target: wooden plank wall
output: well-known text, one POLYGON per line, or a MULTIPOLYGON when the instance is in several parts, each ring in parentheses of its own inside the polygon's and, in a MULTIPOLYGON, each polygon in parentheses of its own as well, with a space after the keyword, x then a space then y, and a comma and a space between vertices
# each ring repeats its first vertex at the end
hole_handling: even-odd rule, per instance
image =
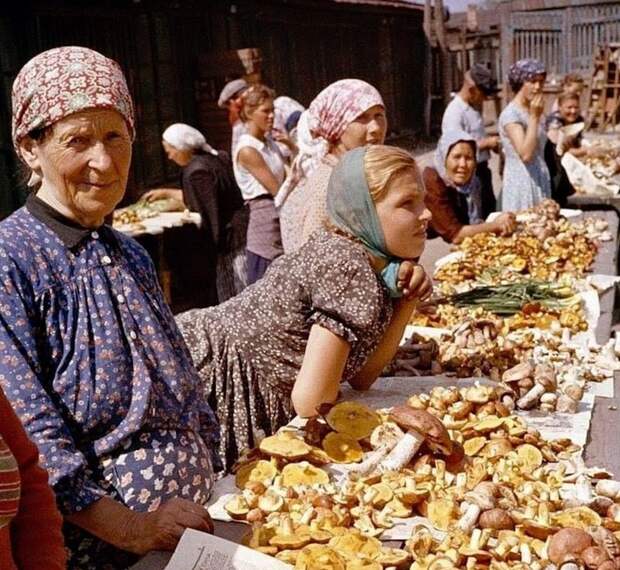
POLYGON ((278 93, 288 95, 307 105, 320 90, 334 80, 352 76, 367 80, 378 87, 386 101, 390 126, 395 130, 419 130, 422 125, 423 38, 421 10, 399 10, 310 0, 211 0, 207 2, 196 0, 102 0, 88 6, 68 0, 27 1, 22 5, 0 13, 0 218, 15 209, 23 198, 17 179, 15 158, 10 141, 10 85, 21 66, 37 53, 61 45, 81 45, 95 49, 118 61, 126 74, 136 104, 137 130, 130 180, 125 202, 133 201, 144 189, 177 181, 178 169, 166 159, 160 144, 162 130, 172 122, 196 123, 196 91, 198 55, 202 53, 250 47, 261 48, 264 58, 264 78, 278 93))
POLYGON ((239 32, 246 45, 237 47, 259 47, 263 54, 263 78, 281 94, 287 94, 307 106, 318 92, 333 81, 348 77, 356 77, 370 82, 379 89, 386 103, 390 127, 396 131, 421 129, 423 117, 423 61, 424 37, 422 31, 422 11, 402 10, 398 13, 383 13, 358 5, 338 4, 335 9, 326 2, 308 2, 293 6, 276 2, 262 1, 238 6, 239 32))

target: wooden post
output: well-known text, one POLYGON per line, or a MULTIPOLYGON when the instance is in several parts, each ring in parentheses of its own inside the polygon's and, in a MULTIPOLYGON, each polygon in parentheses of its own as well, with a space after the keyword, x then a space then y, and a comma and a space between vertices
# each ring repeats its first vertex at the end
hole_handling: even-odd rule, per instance
POLYGON ((424 67, 424 134, 428 137, 431 133, 432 92, 433 74, 432 47, 432 11, 431 0, 425 0, 423 27, 425 38, 424 67))
POLYGON ((452 77, 450 56, 447 45, 444 18, 444 7, 443 0, 435 0, 435 30, 440 50, 440 55, 442 92, 444 105, 447 105, 450 99, 452 77))

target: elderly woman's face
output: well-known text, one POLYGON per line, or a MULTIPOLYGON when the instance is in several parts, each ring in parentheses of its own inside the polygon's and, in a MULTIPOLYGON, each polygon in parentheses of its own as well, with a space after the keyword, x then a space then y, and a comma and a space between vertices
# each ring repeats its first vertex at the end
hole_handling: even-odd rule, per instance
POLYGON ((376 209, 383 231, 387 250, 394 256, 405 259, 411 259, 419 257, 423 252, 426 240, 427 227, 432 217, 430 211, 425 207, 423 182, 417 169, 409 169, 394 176, 390 181, 387 191, 375 204, 376 209))
POLYGON ((181 150, 166 142, 167 141, 162 141, 162 145, 164 149, 169 160, 174 161, 177 165, 182 167, 187 165, 191 160, 193 155, 192 151, 181 150))
POLYGON ((451 147, 446 158, 445 168, 449 179, 459 186, 463 185, 469 182, 474 174, 476 166, 476 156, 471 144, 464 142, 459 142, 451 147))
POLYGON ((370 144, 383 144, 386 135, 387 125, 387 120, 384 107, 380 105, 375 105, 354 119, 346 128, 341 137, 340 141, 347 151, 348 150, 370 144))
POLYGON ((65 214, 87 227, 95 227, 103 223, 104 217, 112 212, 122 198, 126 188, 131 157, 131 140, 126 123, 118 112, 111 110, 90 110, 77 113, 54 123, 51 133, 40 142, 32 142, 28 150, 23 153, 30 167, 41 175, 42 183, 39 192, 52 197, 65 214))

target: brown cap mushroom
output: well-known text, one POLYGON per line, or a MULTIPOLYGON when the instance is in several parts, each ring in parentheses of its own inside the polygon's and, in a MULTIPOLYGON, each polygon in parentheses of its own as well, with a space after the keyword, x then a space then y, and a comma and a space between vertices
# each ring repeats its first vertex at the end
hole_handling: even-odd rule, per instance
POLYGON ((573 555, 578 556, 587 548, 593 545, 593 539, 588 533, 581 529, 575 528, 564 528, 558 532, 552 537, 548 547, 548 556, 551 562, 558 565, 566 560, 567 556, 573 555))
POLYGON ((513 530, 515 526, 514 521, 506 511, 500 508, 495 508, 484 511, 479 517, 478 526, 483 529, 502 530, 513 530))
POLYGON ((610 559, 606 551, 602 548, 598 546, 590 546, 584 550, 581 554, 581 558, 588 569, 598 569, 602 564, 610 559))
POLYGON ((393 408, 390 414, 390 419, 407 431, 414 430, 424 435, 427 444, 430 448, 447 456, 452 452, 452 441, 447 430, 441 421, 436 417, 423 410, 416 410, 406 405, 402 405, 393 408))
POLYGON ((390 419, 407 432, 380 464, 379 468, 383 471, 396 471, 408 464, 425 441, 430 449, 448 455, 452 452, 452 442, 448 432, 441 420, 424 410, 414 409, 406 405, 394 407, 390 414, 390 419))

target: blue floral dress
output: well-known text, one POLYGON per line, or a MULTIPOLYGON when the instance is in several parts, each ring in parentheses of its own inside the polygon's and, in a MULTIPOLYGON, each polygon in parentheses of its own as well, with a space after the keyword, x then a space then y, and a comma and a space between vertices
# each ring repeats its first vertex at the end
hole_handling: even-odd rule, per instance
MULTIPOLYGON (((165 303, 149 256, 135 241, 104 226, 94 232, 78 227, 32 195, 25 206, 0 224, 0 383, 30 436, 37 445, 62 512, 68 514, 82 510, 106 495, 137 511, 155 510, 164 500, 179 496, 205 504, 213 482, 213 462, 220 467, 216 454, 218 433, 215 417, 201 395, 200 382, 171 313, 165 303)), ((66 523, 65 540, 70 552, 70 568, 121 568, 132 562, 133 557, 66 523)))
POLYGON ((529 112, 518 105, 513 100, 502 112, 499 118, 499 132, 505 156, 505 164, 503 176, 503 184, 501 196, 501 211, 520 211, 536 205, 545 199, 551 197, 551 185, 549 173, 544 157, 544 150, 547 137, 544 129, 545 121, 540 121, 536 153, 530 162, 524 163, 507 135, 506 126, 512 123, 520 124, 526 131, 529 120, 529 112))

